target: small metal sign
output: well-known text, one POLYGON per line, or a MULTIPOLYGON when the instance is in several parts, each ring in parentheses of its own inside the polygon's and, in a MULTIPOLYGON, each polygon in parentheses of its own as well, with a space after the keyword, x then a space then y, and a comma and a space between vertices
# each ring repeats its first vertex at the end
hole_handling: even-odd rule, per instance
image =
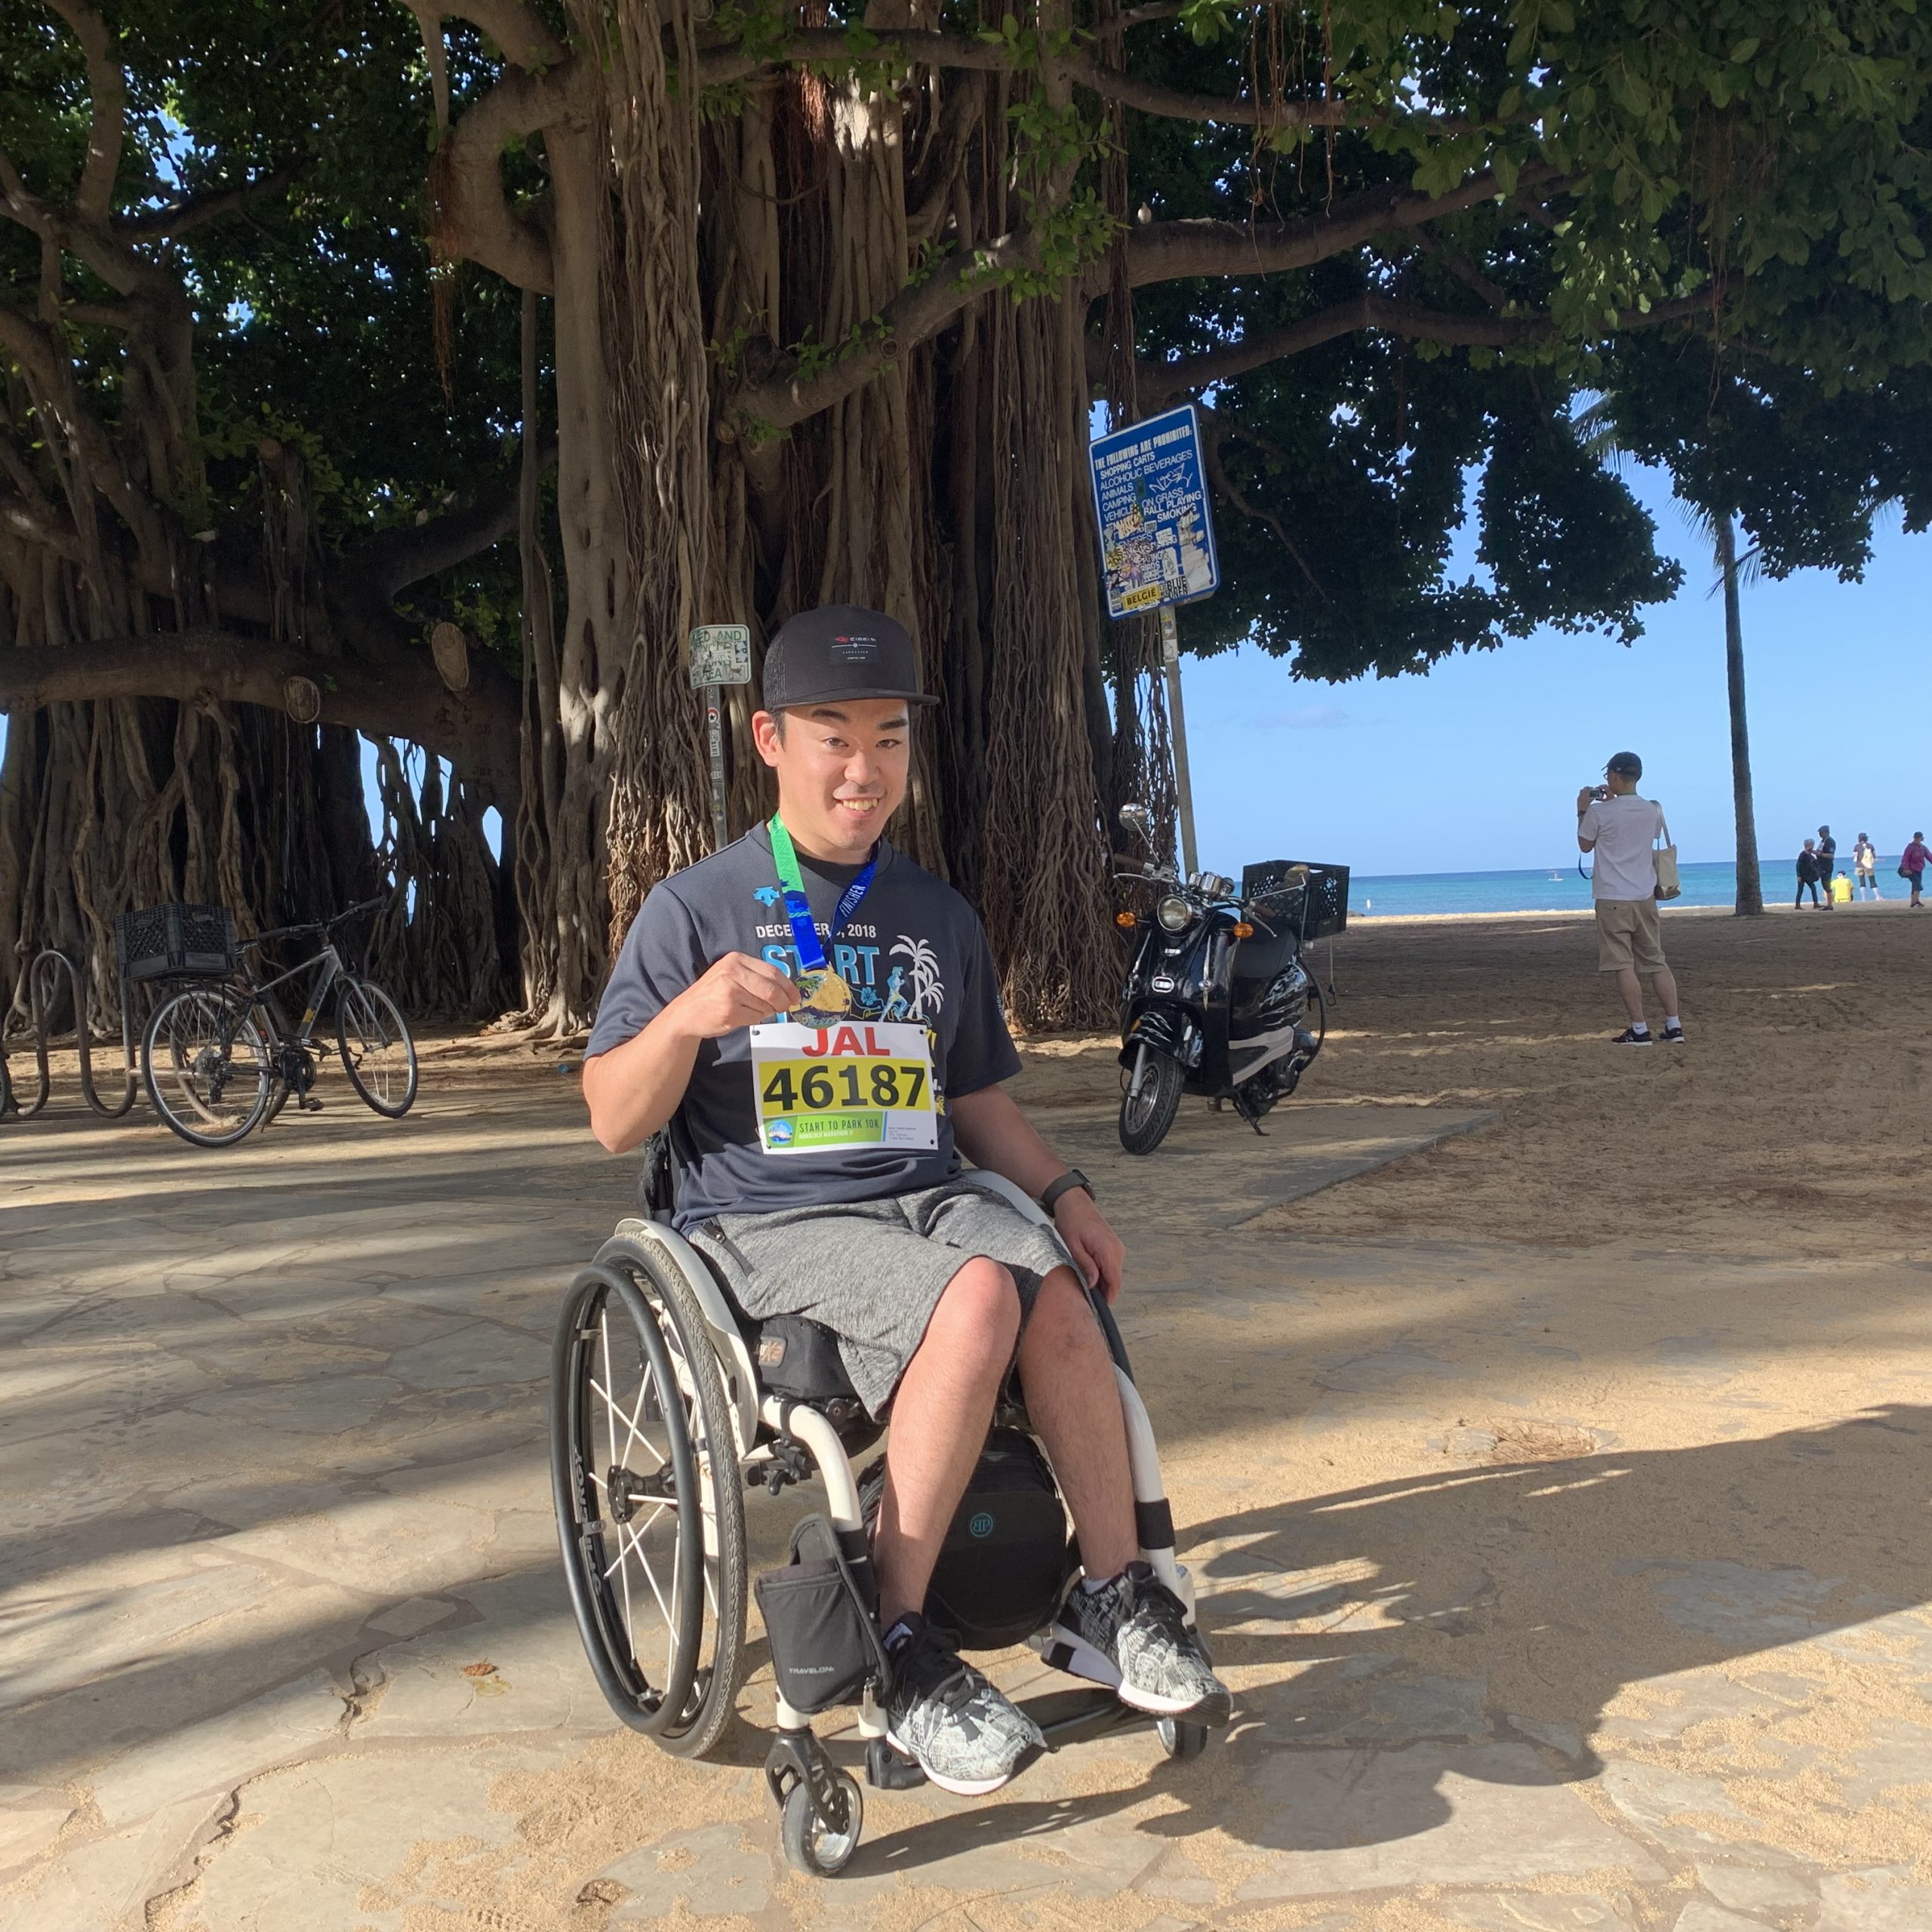
POLYGON ((1093 490, 1109 615, 1116 619, 1205 597, 1219 586, 1218 564, 1195 413, 1192 405, 1184 405, 1094 441, 1090 446, 1093 490))
POLYGON ((749 684, 752 673, 751 635, 749 627, 742 624, 700 626, 691 631, 689 642, 691 683, 694 688, 749 684))

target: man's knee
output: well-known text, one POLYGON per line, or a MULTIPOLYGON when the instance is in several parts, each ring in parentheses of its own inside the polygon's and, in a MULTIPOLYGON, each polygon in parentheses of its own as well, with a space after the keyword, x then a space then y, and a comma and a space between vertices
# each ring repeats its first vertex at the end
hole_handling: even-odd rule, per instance
POLYGON ((1017 1286, 1009 1269, 989 1257, 976 1257, 967 1261, 949 1281, 927 1331, 929 1340, 936 1331, 943 1331, 948 1352, 973 1351, 1002 1366, 1010 1358, 1020 1328, 1021 1309, 1017 1286))
POLYGON ((1087 1291, 1069 1268, 1054 1269, 1042 1282, 1026 1324, 1026 1352, 1030 1354, 1044 1350, 1056 1356, 1077 1358, 1081 1353, 1104 1348, 1104 1342, 1087 1291))

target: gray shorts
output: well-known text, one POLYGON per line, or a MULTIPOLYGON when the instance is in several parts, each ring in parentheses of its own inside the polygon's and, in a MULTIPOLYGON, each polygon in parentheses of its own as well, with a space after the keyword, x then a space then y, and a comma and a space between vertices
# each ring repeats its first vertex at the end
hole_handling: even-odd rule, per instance
POLYGON ((720 1266, 740 1306, 752 1318, 798 1313, 822 1323, 838 1335, 843 1364, 869 1412, 881 1418, 946 1287, 969 1258, 985 1256, 1009 1269, 1019 1289, 1023 1322, 1047 1275, 1069 1261, 1055 1235, 1022 1216, 1008 1201, 963 1179, 872 1201, 817 1205, 762 1214, 722 1215, 691 1229, 688 1238, 720 1266))

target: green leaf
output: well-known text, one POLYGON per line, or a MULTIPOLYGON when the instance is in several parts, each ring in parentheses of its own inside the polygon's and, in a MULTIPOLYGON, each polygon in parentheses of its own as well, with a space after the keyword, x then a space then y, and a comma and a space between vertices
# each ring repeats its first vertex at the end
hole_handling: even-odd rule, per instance
POLYGON ((1758 51, 1761 43, 1760 36, 1752 35, 1740 39, 1731 48, 1729 57, 1732 63, 1741 65, 1750 61, 1758 51))

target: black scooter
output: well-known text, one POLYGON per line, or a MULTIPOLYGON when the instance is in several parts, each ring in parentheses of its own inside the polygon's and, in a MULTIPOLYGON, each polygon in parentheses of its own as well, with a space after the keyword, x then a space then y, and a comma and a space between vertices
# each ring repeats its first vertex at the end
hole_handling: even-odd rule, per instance
MULTIPOLYGON (((1308 869, 1293 866, 1263 894, 1244 900, 1226 876, 1199 872, 1186 878, 1148 860, 1139 869, 1114 875, 1155 888, 1152 918, 1123 911, 1117 923, 1144 930, 1122 996, 1121 1141, 1129 1154, 1151 1153, 1169 1131, 1183 1091, 1228 1103, 1260 1134, 1262 1117, 1293 1091, 1320 1050, 1326 1026, 1321 989, 1299 957, 1308 869)), ((1152 848, 1151 819, 1144 806, 1124 807, 1120 820, 1152 848)))

